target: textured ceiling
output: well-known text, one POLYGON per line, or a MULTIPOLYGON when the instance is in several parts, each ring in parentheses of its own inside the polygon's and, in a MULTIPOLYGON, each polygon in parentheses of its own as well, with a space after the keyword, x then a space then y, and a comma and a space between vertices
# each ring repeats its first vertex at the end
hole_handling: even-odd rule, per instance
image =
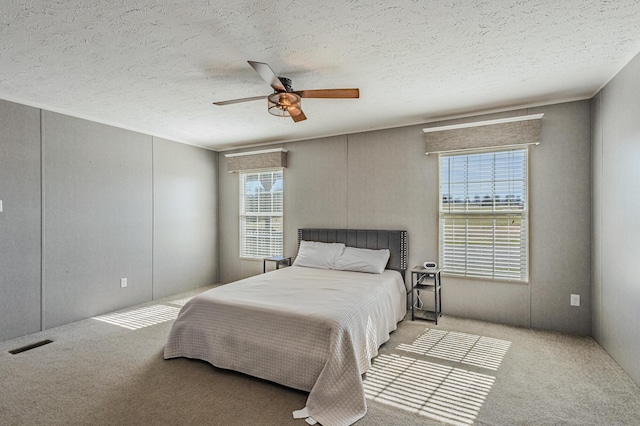
POLYGON ((1 0, 0 5, 0 98, 217 150, 276 141, 288 141, 426 122, 435 119, 474 112, 589 98, 640 51, 640 0, 459 0, 372 0, 280 1, 158 0, 1 0), (215 107, 211 102, 269 94, 272 90, 245 61, 267 62, 280 75, 293 79, 294 90, 359 87, 361 96, 358 100, 305 99, 301 105, 309 120, 297 123, 268 114, 265 100, 215 107))

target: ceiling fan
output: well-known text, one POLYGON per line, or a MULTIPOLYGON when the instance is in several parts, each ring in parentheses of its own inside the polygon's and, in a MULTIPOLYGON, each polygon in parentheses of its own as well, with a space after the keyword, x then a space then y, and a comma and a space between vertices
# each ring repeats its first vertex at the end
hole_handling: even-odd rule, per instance
POLYGON ((252 97, 218 102, 212 104, 220 106, 262 99, 266 98, 268 101, 268 112, 274 115, 282 117, 291 117, 295 123, 307 119, 300 106, 302 98, 359 98, 359 88, 335 89, 325 89, 293 91, 290 79, 283 77, 278 77, 268 64, 260 62, 247 61, 261 77, 274 89, 274 93, 269 95, 252 97))

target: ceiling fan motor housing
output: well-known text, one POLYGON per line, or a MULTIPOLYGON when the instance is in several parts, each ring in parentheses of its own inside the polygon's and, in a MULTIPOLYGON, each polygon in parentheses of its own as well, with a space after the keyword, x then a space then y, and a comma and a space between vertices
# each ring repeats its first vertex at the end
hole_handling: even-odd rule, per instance
POLYGON ((292 86, 292 80, 285 77, 279 77, 278 75, 278 78, 281 82, 287 92, 289 92, 293 91, 292 86))

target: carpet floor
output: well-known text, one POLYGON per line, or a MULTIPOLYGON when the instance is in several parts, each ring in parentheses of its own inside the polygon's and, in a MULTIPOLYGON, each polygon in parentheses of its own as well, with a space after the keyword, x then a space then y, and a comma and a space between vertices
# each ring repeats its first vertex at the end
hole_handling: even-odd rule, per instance
MULTIPOLYGON (((290 412, 305 407, 306 393, 230 371, 222 370, 203 362, 185 359, 163 360, 163 347, 175 316, 184 302, 201 289, 0 343, 0 425, 307 425, 303 420, 294 420, 290 412), (53 342, 14 355, 8 352, 46 339, 53 342)), ((640 390, 630 378, 592 338, 518 328, 444 316, 437 325, 425 321, 405 319, 382 347, 364 381, 369 412, 356 426, 416 425, 640 425, 640 390)))

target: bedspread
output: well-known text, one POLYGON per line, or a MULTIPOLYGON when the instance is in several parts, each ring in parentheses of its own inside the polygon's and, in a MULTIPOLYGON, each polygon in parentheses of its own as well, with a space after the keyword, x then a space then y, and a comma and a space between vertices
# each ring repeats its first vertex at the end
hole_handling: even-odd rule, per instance
POLYGON ((164 358, 184 357, 204 360, 219 368, 230 369, 308 392, 307 408, 311 417, 326 426, 352 424, 367 413, 362 377, 371 365, 371 358, 377 355, 379 346, 389 339, 389 334, 406 315, 404 280, 398 272, 387 270, 381 275, 308 268, 292 266, 224 285, 199 294, 184 305, 173 325, 164 350, 164 358))

